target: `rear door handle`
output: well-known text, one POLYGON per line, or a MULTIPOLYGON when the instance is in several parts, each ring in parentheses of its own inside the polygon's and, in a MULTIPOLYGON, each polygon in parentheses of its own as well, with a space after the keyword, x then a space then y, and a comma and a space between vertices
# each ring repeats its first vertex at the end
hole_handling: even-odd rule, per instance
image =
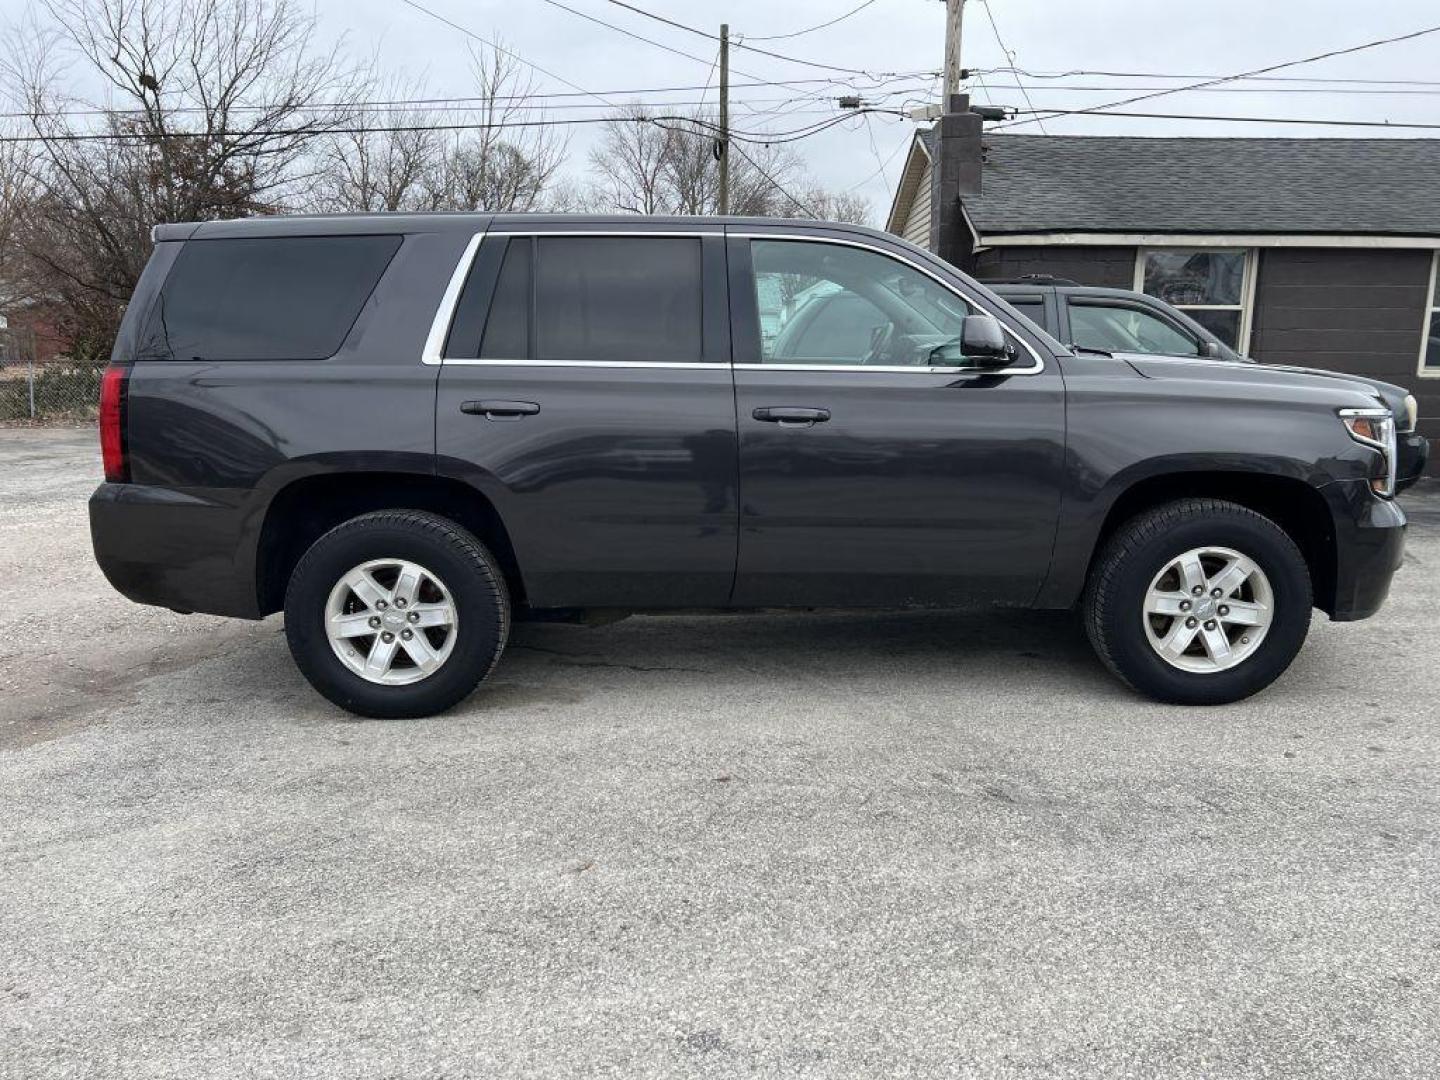
POLYGON ((830 410, 819 408, 781 407, 761 407, 753 410, 752 415, 755 420, 765 422, 796 426, 807 426, 830 420, 830 410))
POLYGON ((541 406, 537 403, 522 401, 488 400, 462 401, 460 408, 462 413, 473 415, 482 415, 492 419, 503 418, 516 418, 538 414, 541 406))

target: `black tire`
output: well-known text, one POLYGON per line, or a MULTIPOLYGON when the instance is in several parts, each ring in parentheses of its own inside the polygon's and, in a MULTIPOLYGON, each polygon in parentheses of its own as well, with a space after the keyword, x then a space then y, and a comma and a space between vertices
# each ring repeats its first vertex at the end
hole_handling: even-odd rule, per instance
POLYGON ((352 713, 374 718, 414 718, 442 712, 465 698, 493 670, 506 644, 510 622, 510 606, 505 580, 496 560, 479 540, 456 523, 434 514, 409 509, 367 513, 336 526, 317 540, 299 561, 289 581, 285 601, 286 636, 294 661, 311 685, 331 702, 352 713), (331 591, 344 575, 366 561, 392 558, 412 561, 435 573, 446 585, 458 615, 452 651, 434 673, 409 685, 380 685, 350 670, 336 654, 325 631, 325 609, 331 591))
POLYGON ((1085 629, 1098 656, 1117 677, 1134 689, 1162 702, 1193 705, 1218 705, 1244 699, 1267 687, 1287 669, 1307 637, 1314 602, 1308 565, 1292 538, 1271 520, 1250 509, 1221 500, 1192 498, 1177 501, 1143 512, 1120 527, 1093 563, 1082 606, 1085 629), (1167 563, 1189 551, 1209 546, 1233 549, 1255 561, 1268 579, 1273 593, 1274 612, 1269 630, 1254 652, 1232 668, 1204 673, 1180 670, 1162 658, 1148 641, 1143 615, 1146 591, 1167 563))

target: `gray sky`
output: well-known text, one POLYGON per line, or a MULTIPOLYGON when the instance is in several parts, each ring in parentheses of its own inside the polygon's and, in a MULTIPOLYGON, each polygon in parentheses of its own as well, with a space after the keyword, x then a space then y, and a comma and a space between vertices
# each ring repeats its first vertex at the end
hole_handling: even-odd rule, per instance
MULTIPOLYGON (((1018 66, 1046 74, 1079 68, 1208 76, 1236 73, 1440 24, 1440 7, 1432 0, 1213 0, 1191 5, 1152 0, 989 0, 990 11, 1018 66)), ((562 0, 572 7, 703 59, 691 60, 616 33, 538 0, 418 0, 425 6, 484 37, 500 37, 513 51, 587 90, 604 92, 705 84, 715 44, 600 0, 562 0)), ((812 26, 856 6, 861 0, 633 0, 636 6, 712 32, 728 20, 733 34, 765 49, 834 65, 881 72, 939 70, 943 56, 944 4, 938 0, 879 0, 833 27, 785 40, 755 40, 812 26)), ((1437 81, 1402 94, 1360 92, 1387 88, 1351 85, 1344 93, 1312 93, 1316 83, 1246 83, 1264 92, 1190 92, 1131 107, 1143 111, 1440 123, 1440 34, 1281 71, 1293 77, 1437 81)), ((359 55, 377 54, 382 67, 423 78, 436 96, 469 94, 465 36, 397 0, 313 0, 322 29, 359 55)), ((883 219, 914 123, 896 117, 853 117, 838 127, 795 144, 817 182, 833 189, 853 188, 870 199, 875 222, 883 219)), ((832 97, 844 92, 843 83, 735 89, 732 122, 749 130, 790 130, 835 114, 832 97)), ((1386 135, 1382 130, 1162 121, 1084 116, 1046 121, 1050 133, 1349 136, 1386 135)), ((1037 107, 1085 107, 1180 81, 1076 77, 1064 81, 1023 78, 1037 107), (1063 82, 1106 90, 1052 89, 1063 82)), ((985 69, 1007 64, 982 0, 968 0, 965 21, 965 65, 985 69)), ((846 76, 737 49, 731 54, 734 68, 766 81, 846 76)), ((971 87, 976 100, 1026 107, 1011 75, 992 74, 971 87)), ((886 104, 934 100, 937 83, 919 75, 881 88, 898 92, 886 104)), ((570 172, 581 176, 594 127, 570 128, 570 172)), ((696 102, 697 91, 662 94, 609 94, 615 100, 696 102)), ((596 101, 576 98, 554 116, 597 116, 596 101)), ((0 9, 11 21, 24 10, 27 0, 0 0, 0 9)), ((537 72, 541 90, 570 89, 537 72)), ((1440 133, 1398 130, 1397 137, 1440 133)))

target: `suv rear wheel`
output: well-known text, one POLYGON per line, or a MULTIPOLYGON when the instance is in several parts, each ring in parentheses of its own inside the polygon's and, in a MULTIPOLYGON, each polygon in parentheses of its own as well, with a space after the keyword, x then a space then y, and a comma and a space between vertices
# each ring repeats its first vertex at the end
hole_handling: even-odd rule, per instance
POLYGON ((342 523, 316 541, 297 564, 287 589, 285 611, 287 640, 296 663, 311 685, 332 702, 353 713, 374 717, 419 717, 443 711, 463 699, 490 673, 504 648, 509 626, 509 603, 504 579, 493 556, 474 536, 450 520, 425 512, 400 510, 366 514, 342 523))
POLYGON ((1213 499, 1187 499, 1146 511, 1122 526, 1108 542, 1093 567, 1083 604, 1086 631, 1100 659, 1128 685, 1159 700, 1183 704, 1222 704, 1246 698, 1269 685, 1288 668, 1308 634, 1313 599, 1307 563, 1291 537, 1266 517, 1239 505, 1213 499))

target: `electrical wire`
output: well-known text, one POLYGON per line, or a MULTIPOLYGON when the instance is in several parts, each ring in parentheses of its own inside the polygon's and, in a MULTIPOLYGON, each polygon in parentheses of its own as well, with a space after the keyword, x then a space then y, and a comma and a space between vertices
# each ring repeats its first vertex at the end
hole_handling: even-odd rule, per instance
MULTIPOLYGON (((542 0, 548 5, 641 42, 645 43, 677 56, 703 64, 707 63, 703 58, 639 34, 572 7, 558 0, 542 0)), ((750 73, 734 69, 745 78, 758 78, 750 73)))
MULTIPOLYGON (((1055 115, 1074 115, 1102 112, 1156 98, 1264 75, 1288 68, 1405 41, 1440 32, 1440 26, 1432 26, 1405 34, 1376 40, 1291 61, 1284 62, 1229 76, 1219 77, 1188 85, 1139 95, 1067 113, 1055 113, 1055 115)), ((1021 120, 999 126, 995 130, 1038 121, 1039 116, 1026 120, 1021 120)))
MULTIPOLYGON (((995 38, 997 45, 1006 56, 1012 66, 1016 63, 1016 54, 1006 46, 991 7, 990 0, 981 0, 985 10, 995 38)), ((1021 83, 1019 75, 1012 72, 1015 83, 1028 105, 1034 110, 1034 105, 1027 90, 1021 83)), ((1037 117, 1036 122, 1043 134, 1048 134, 1041 119, 1037 117)))
MULTIPOLYGON (((1215 122, 1285 124, 1320 126, 1378 128, 1401 130, 1440 130, 1440 123, 1371 121, 1357 121, 1311 118, 1265 117, 1224 115, 1205 115, 1125 111, 1099 114, 1107 117, 1156 119, 1215 122)), ((1092 114, 1089 109, 1057 110, 1045 109, 1047 116, 1052 114, 1062 116, 1092 114)), ((1014 124, 1006 124, 989 129, 993 132, 1014 124)))
POLYGON ((772 41, 789 39, 802 36, 837 24, 860 12, 873 4, 877 0, 865 0, 862 3, 839 16, 805 29, 789 33, 756 37, 751 37, 747 40, 758 41, 772 41))
MULTIPOLYGON (((756 47, 737 40, 732 40, 731 44, 737 48, 784 61, 827 70, 838 71, 850 74, 874 77, 870 72, 860 69, 829 64, 791 56, 756 47)), ((680 30, 718 41, 718 35, 709 32, 649 11, 622 0, 606 0, 611 4, 622 8, 680 30)), ((908 74, 930 74, 929 71, 906 73, 908 74)))

